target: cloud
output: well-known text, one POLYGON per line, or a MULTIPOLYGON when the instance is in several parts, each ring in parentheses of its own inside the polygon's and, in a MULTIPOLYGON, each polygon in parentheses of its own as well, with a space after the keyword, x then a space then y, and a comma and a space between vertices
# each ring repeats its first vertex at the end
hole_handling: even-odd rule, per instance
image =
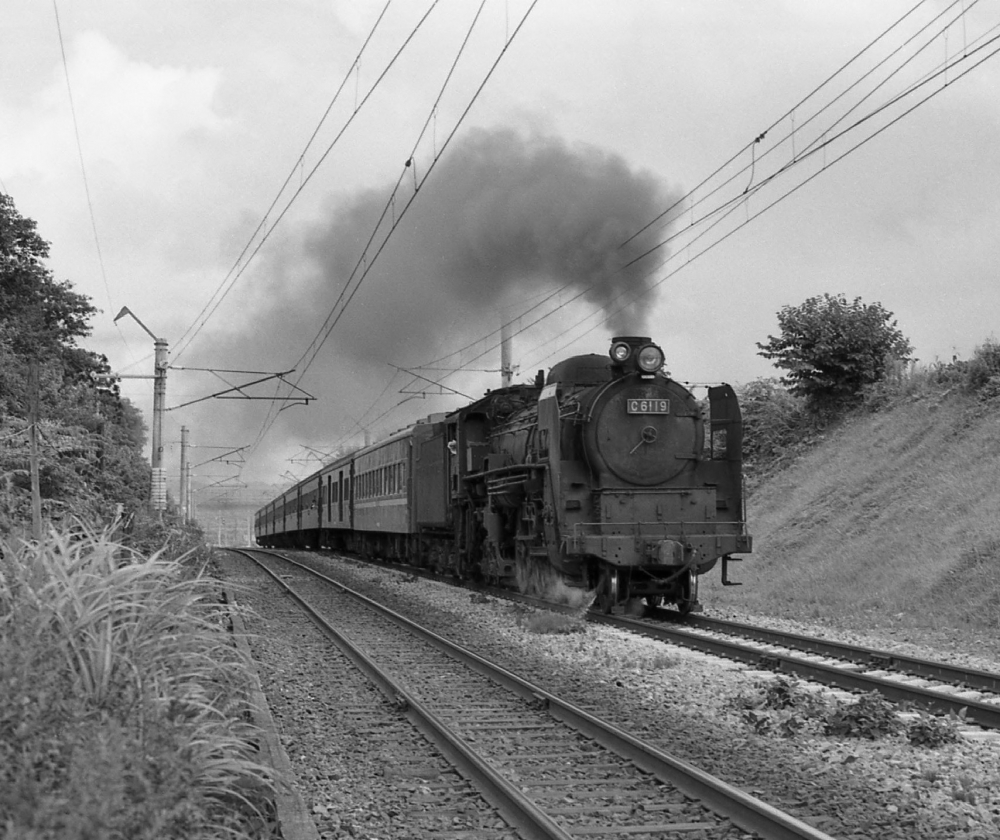
MULTIPOLYGON (((227 123, 212 107, 221 72, 215 69, 157 66, 132 60, 99 32, 85 32, 74 38, 68 50, 67 63, 81 142, 88 165, 113 169, 118 182, 164 190, 177 182, 176 173, 192 163, 190 151, 204 137, 221 131, 227 123)), ((6 113, 3 120, 12 130, 2 140, 7 151, 6 178, 29 173, 51 179, 79 167, 64 72, 61 66, 53 69, 51 80, 28 104, 0 106, 6 113)))

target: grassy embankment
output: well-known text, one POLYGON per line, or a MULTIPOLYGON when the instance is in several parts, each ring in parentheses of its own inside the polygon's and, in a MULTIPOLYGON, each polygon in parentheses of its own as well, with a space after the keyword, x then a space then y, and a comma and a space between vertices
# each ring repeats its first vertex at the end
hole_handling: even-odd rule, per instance
POLYGON ((259 813, 270 800, 270 773, 258 763, 250 740, 255 734, 244 722, 247 671, 230 643, 216 587, 198 573, 194 556, 172 560, 130 552, 104 535, 77 533, 70 536, 53 534, 40 545, 0 543, 0 836, 25 840, 104 838, 232 838, 268 836, 269 816, 259 813))
POLYGON ((968 388, 968 365, 960 376, 925 371, 905 381, 877 412, 860 410, 826 432, 815 445, 760 482, 748 499, 748 520, 755 542, 754 551, 732 576, 745 585, 724 589, 715 574, 703 581, 702 600, 709 604, 805 620, 819 619, 854 627, 877 626, 913 627, 936 631, 971 629, 987 636, 1000 630, 1000 400, 995 372, 979 388, 968 388))

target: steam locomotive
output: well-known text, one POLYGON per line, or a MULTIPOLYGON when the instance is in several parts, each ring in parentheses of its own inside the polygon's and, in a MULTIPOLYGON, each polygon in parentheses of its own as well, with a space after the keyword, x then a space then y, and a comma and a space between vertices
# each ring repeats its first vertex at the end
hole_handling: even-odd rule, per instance
POLYGON ((727 584, 732 555, 752 551, 752 539, 746 531, 742 485, 742 420, 736 395, 729 385, 710 387, 704 403, 662 371, 665 354, 648 337, 614 337, 609 355, 578 355, 560 362, 532 383, 501 388, 454 412, 429 416, 381 441, 334 460, 260 509, 255 516, 255 537, 260 546, 337 549, 406 562, 459 577, 480 579, 550 598, 568 590, 590 594, 606 613, 639 598, 651 606, 672 602, 682 613, 700 609, 697 580, 722 560, 722 583, 727 584))

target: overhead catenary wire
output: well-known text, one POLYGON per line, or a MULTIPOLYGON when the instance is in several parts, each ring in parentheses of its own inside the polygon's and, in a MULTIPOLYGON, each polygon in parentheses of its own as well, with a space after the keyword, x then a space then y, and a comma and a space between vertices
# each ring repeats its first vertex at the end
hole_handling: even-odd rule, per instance
MULTIPOLYGON (((768 127, 692 190, 671 204, 666 210, 623 241, 619 247, 624 248, 638 237, 691 198, 703 187, 710 182, 749 149, 754 150, 760 142, 786 119, 792 116, 821 91, 831 86, 832 82, 873 48, 890 33, 914 13, 925 1, 921 0, 845 63, 782 116, 768 127)), ((955 0, 948 7, 928 22, 869 70, 834 97, 832 101, 822 106, 804 122, 795 127, 776 143, 774 143, 763 153, 762 157, 775 153, 785 141, 794 140, 795 131, 803 132, 808 124, 815 120, 904 48, 909 43, 936 23, 950 10, 962 4, 962 8, 935 33, 918 53, 924 49, 952 25, 979 1, 973 0, 967 8, 961 0, 955 0)), ((685 212, 692 210, 739 178, 745 177, 759 159, 755 154, 752 162, 737 171, 707 195, 685 208, 685 212)), ((731 203, 738 202, 753 189, 753 178, 741 194, 712 209, 691 223, 690 229, 704 223, 715 214, 724 212, 731 203)), ((486 337, 417 367, 424 369, 468 350, 485 340, 499 335, 503 327, 511 326, 511 321, 489 333, 486 337)), ((520 334, 566 306, 575 302, 601 281, 600 280, 581 290, 552 310, 518 330, 516 334, 520 334)), ((620 265, 614 273, 620 273, 686 232, 682 231, 651 247, 620 265)), ((573 282, 568 282, 549 293, 541 302, 520 313, 519 318, 534 311, 572 286, 573 282)), ((469 365, 496 349, 500 345, 496 343, 488 346, 484 352, 474 357, 472 361, 455 368, 456 372, 469 369, 469 365)), ((889 79, 903 69, 915 56, 891 73, 889 79)), ((889 80, 886 79, 864 98, 863 102, 889 80)), ((834 125, 842 122, 851 111, 847 111, 834 125)), ((557 334, 544 343, 549 344, 558 339, 557 334)), ((804 154, 793 155, 793 161, 804 154)), ((858 103, 851 110, 856 110, 858 103)), ((757 187, 764 185, 758 182, 757 187)))
MULTIPOLYGON (((692 262, 712 250, 738 231, 815 179, 833 165, 839 162, 894 125, 913 111, 943 91, 945 86, 932 91, 923 99, 913 104, 889 122, 855 144, 830 161, 821 169, 813 173, 762 208, 709 244, 701 251, 654 282, 651 287, 644 289, 633 298, 610 312, 605 313, 597 324, 564 344, 544 358, 548 358, 559 353, 602 324, 607 322, 636 299, 645 295, 669 279, 692 262)), ((980 65, 1000 53, 1000 36, 994 36, 979 48, 966 54, 970 56, 992 45, 992 50, 956 77, 950 84, 966 75, 980 65)), ((729 213, 735 212, 739 205, 730 208, 729 213)), ((624 297, 626 293, 622 292, 616 299, 624 297)), ((943 68, 940 72, 945 73, 948 68, 943 68)))
MULTIPOLYGON (((853 56, 781 116, 775 120, 757 136, 764 136, 798 110, 808 101, 815 96, 889 33, 916 11, 927 0, 918 0, 918 2, 868 44, 853 56)), ((709 182, 752 147, 756 141, 756 138, 741 148, 690 191, 681 197, 623 241, 619 247, 624 247, 667 216, 693 194, 709 182)), ((963 0, 953 0, 953 5, 963 0)))
MULTIPOLYGON (((612 301, 624 301, 615 310, 603 312, 591 312, 582 319, 576 325, 550 337, 543 345, 547 346, 557 343, 560 338, 569 338, 561 346, 541 358, 550 358, 604 323, 629 304, 625 298, 635 299, 642 295, 648 294, 693 261, 725 241, 737 231, 809 183, 821 173, 866 144, 942 91, 943 87, 928 93, 925 88, 935 80, 945 76, 948 86, 968 74, 995 55, 996 50, 990 50, 994 38, 971 50, 966 49, 962 56, 947 57, 945 64, 936 72, 929 73, 921 81, 909 84, 903 91, 895 93, 885 102, 876 105, 864 114, 858 116, 846 127, 829 136, 830 126, 818 131, 811 144, 796 149, 792 156, 793 162, 787 163, 753 183, 750 190, 723 201, 686 230, 685 235, 692 238, 688 247, 694 245, 703 249, 692 256, 680 256, 676 254, 666 258, 644 276, 648 277, 668 264, 686 260, 680 266, 676 266, 650 284, 645 284, 630 298, 630 290, 622 293, 612 301), (779 178, 798 166, 836 149, 836 145, 852 137, 852 132, 858 131, 888 109, 902 104, 906 106, 902 113, 896 115, 883 125, 873 127, 869 135, 855 140, 848 150, 843 150, 829 161, 825 161, 819 170, 810 174, 799 183, 789 186, 783 193, 772 200, 764 207, 751 212, 749 201, 776 183, 779 178), (708 236, 726 221, 733 222, 733 213, 740 209, 746 210, 746 219, 729 229, 721 232, 715 241, 705 242, 708 236), (600 318, 597 323, 587 328, 585 332, 568 337, 579 325, 588 324, 596 318, 600 318), (925 94, 916 103, 907 103, 907 98, 921 93, 925 94), (961 71, 956 75, 949 75, 956 69, 961 71)), ((577 292, 570 300, 562 301, 558 306, 529 323, 522 324, 513 334, 521 334, 579 298, 584 292, 577 292)), ((441 383, 454 373, 466 370, 479 359, 500 346, 498 341, 471 359, 466 359, 461 367, 441 378, 441 383)), ((965 25, 967 11, 977 4, 975 0, 967 8, 963 7, 962 14, 951 19, 930 41, 941 37, 956 20, 965 25)), ((869 91, 862 100, 844 115, 840 116, 833 126, 838 126, 863 103, 871 98, 875 91, 869 91)), ((797 122, 796 129, 785 136, 793 140, 810 121, 797 122)), ((448 358, 480 344, 481 339, 442 358, 448 358)), ((375 422, 393 411, 406 401, 401 401, 380 414, 375 422)), ((531 309, 538 309, 562 290, 557 290, 547 297, 543 303, 534 305, 531 309)), ((709 183, 716 174, 725 170, 725 165, 704 181, 699 186, 709 183)), ((751 145, 747 144, 740 153, 732 157, 729 162, 737 160, 751 145)), ((817 114, 827 112, 833 103, 828 103, 820 108, 817 114)), ((376 403, 384 397, 384 390, 365 414, 370 412, 376 403)), ((874 43, 883 38, 893 27, 877 37, 874 43)), ((797 109, 793 108, 785 117, 794 116, 797 109)), ((626 242, 631 242, 643 231, 639 231, 626 242)), ((897 68, 890 74, 890 78, 900 72, 897 68)), ((678 236, 669 237, 669 242, 675 242, 678 236)), ((892 54, 898 53, 901 48, 897 47, 892 54)), ((875 90, 885 85, 883 80, 875 90)), ((756 161, 759 167, 761 157, 757 157, 756 161)), ((915 36, 910 36, 906 42, 912 41, 915 36)), ((921 5, 917 4, 907 15, 921 5)), ((926 24, 921 31, 929 30, 926 24)), ((498 330, 490 334, 497 336, 498 330)), ((825 83, 815 90, 824 88, 825 83)), ((949 8, 956 7, 954 2, 949 8)))
MULTIPOLYGON (((295 366, 300 371, 295 386, 300 383, 370 272, 419 193, 419 185, 425 182, 434 170, 504 56, 537 4, 538 0, 532 0, 528 8, 475 89, 441 146, 435 153, 427 169, 416 188, 392 222, 385 236, 370 257, 367 252, 373 242, 389 208, 393 206, 393 198, 403 182, 408 165, 404 167, 367 244, 352 273, 316 337, 295 366)), ((257 440, 262 440, 277 416, 271 408, 257 440)), ((422 136, 436 109, 436 103, 430 110, 430 115, 418 137, 422 136)), ((468 33, 454 63, 458 61, 468 40, 468 33)), ((447 76, 443 86, 447 85, 454 68, 447 76)), ((475 24, 474 18, 469 33, 475 24)), ((413 155, 407 162, 412 163, 413 155)))
MULTIPOLYGON (((222 291, 233 274, 239 267, 256 237, 264 227, 269 217, 297 171, 301 171, 305 157, 355 69, 359 67, 361 59, 387 12, 392 0, 388 0, 362 44, 352 63, 345 74, 313 131, 278 191, 234 263, 190 326, 177 341, 179 348, 173 355, 176 359, 191 341, 185 341, 190 334, 192 340, 203 327, 205 322, 215 310, 218 304, 213 302, 222 291)), ((305 185, 300 181, 300 187, 305 185)))
MULTIPOLYGON (((269 238, 340 140, 403 53, 439 2, 439 0, 433 2, 395 52, 360 102, 356 103, 352 112, 324 151, 271 224, 267 226, 270 210, 265 215, 241 254, 210 302, 199 316, 200 322, 185 333, 189 337, 175 349, 174 357, 178 358, 188 347, 225 299, 269 238), (242 260, 257 234, 266 225, 266 229, 247 257, 242 260)), ((290 174, 278 195, 279 198, 292 175, 299 167, 305 154, 305 149, 297 159, 290 174)), ((364 49, 363 47, 348 72, 346 79, 357 66, 364 49)), ((334 98, 339 95, 344 86, 343 81, 334 98)), ((378 23, 364 43, 367 45, 378 23)), ((311 144, 316 131, 306 147, 311 144)), ((277 196, 271 207, 277 203, 277 196)))
POLYGON ((296 368, 304 362, 307 370, 337 323, 356 292, 375 263, 419 191, 419 185, 427 178, 444 148, 440 152, 436 152, 429 169, 418 183, 414 161, 420 144, 436 114, 442 98, 464 53, 485 4, 482 0, 440 88, 401 172, 389 195, 366 243, 348 278, 334 302, 319 331, 297 362, 296 368), (415 183, 413 192, 398 215, 393 214, 390 228, 381 244, 372 257, 368 259, 368 251, 374 241, 382 224, 393 209, 407 170, 413 168, 415 183), (347 291, 359 271, 363 273, 346 299, 347 291))
MULTIPOLYGON (((964 62, 990 48, 998 39, 986 37, 999 27, 993 26, 961 55, 945 62, 937 68, 858 119, 835 135, 824 140, 754 185, 750 191, 733 197, 691 226, 666 240, 671 241, 698 226, 709 228, 697 234, 689 245, 696 243, 730 217, 735 210, 745 206, 751 195, 759 192, 793 167, 799 165, 827 149, 886 110, 902 102, 907 97, 917 93, 964 62)), ((863 146, 955 82, 995 55, 999 48, 988 52, 942 86, 931 91, 890 120, 828 162, 819 170, 753 214, 692 257, 688 255, 683 263, 630 297, 615 309, 603 312, 599 310, 592 312, 576 323, 576 327, 595 317, 601 316, 595 324, 545 355, 525 363, 525 367, 532 367, 560 353, 584 336, 608 321, 632 303, 651 292, 695 260, 717 246, 768 210, 810 182, 821 173, 863 146)), ((587 293, 590 287, 579 291, 570 299, 516 330, 514 336, 523 333, 587 293)), ((497 341, 465 363, 462 370, 500 347, 497 341)), ((571 327, 545 340, 542 346, 551 345, 575 328, 571 327)), ((651 270, 646 276, 679 256, 674 254, 667 257, 651 270)), ((958 19, 953 19, 934 36, 938 38, 958 19)), ((650 252, 645 252, 624 265, 630 265, 650 252)), ((611 303, 629 295, 626 291, 616 296, 611 303)), ((455 370, 440 378, 440 383, 459 370, 455 370)))
MULTIPOLYGON (((334 328, 339 317, 335 315, 351 283, 362 265, 365 269, 357 285, 362 282, 383 248, 378 249, 370 265, 367 261, 367 254, 389 210, 393 211, 391 228, 385 238, 382 248, 392 234, 402 217, 403 213, 397 218, 394 211, 396 198, 404 178, 406 169, 411 166, 415 154, 440 101, 443 92, 451 78, 458 61, 467 44, 469 35, 477 22, 484 3, 481 3, 457 55, 451 66, 440 91, 421 129, 405 166, 396 183, 392 189, 384 207, 353 269, 316 334, 294 365, 297 370, 308 359, 306 366, 295 382, 297 386, 334 328)), ((275 403, 271 406, 258 434, 256 442, 259 443, 264 437, 276 418, 275 403)), ((414 196, 420 186, 414 181, 414 196)), ((415 180, 417 171, 413 166, 415 180)))
POLYGON ((53 7, 57 33, 66 86, 75 142, 94 243, 101 276, 107 297, 109 308, 114 309, 101 245, 91 193, 72 89, 68 62, 66 55, 57 1, 53 0, 53 7))
MULTIPOLYGON (((918 32, 862 76, 806 120, 797 126, 793 125, 790 131, 776 142, 772 142, 771 146, 759 157, 755 153, 750 163, 737 170, 703 197, 692 201, 693 195, 725 167, 717 169, 715 173, 672 205, 672 207, 687 200, 692 202, 684 210, 693 213, 696 208, 733 183, 746 176, 748 172, 752 172, 757 163, 774 154, 787 142, 793 142, 796 132, 800 133, 822 114, 829 110, 832 106, 888 61, 893 56, 920 34, 926 31, 932 23, 938 22, 946 12, 942 12, 918 32)), ((822 141, 820 148, 828 147, 836 138, 829 138, 828 134, 866 101, 927 49, 958 20, 957 16, 948 21, 937 31, 911 56, 856 103, 844 114, 827 127, 801 152, 794 152, 790 161, 779 168, 778 174, 805 160, 816 147, 817 142, 822 141)), ((691 228, 717 213, 725 211, 730 204, 741 201, 742 196, 762 186, 762 182, 755 183, 751 176, 751 183, 740 193, 705 212, 698 218, 693 220, 687 227, 691 228)), ((683 230, 664 239, 648 248, 621 267, 626 268, 673 241, 677 237, 685 235, 683 230)), ((754 140, 747 148, 753 148, 779 124, 781 119, 754 140)), ((957 13, 964 19, 965 12, 969 9, 964 8, 957 13)), ((887 106, 883 106, 873 111, 870 116, 876 114, 887 106)), ((849 128, 854 129, 865 120, 860 120, 849 128)), ((955 7, 961 0, 955 0, 948 9, 955 7)), ((644 227, 642 231, 650 230, 653 222, 644 227)), ((980 0, 972 0, 969 10, 980 0)), ((913 90, 912 84, 902 95, 913 90)), ((740 155, 735 155, 727 164, 737 159, 740 155)), ((634 240, 636 233, 625 242, 630 242, 634 240)), ((785 116, 796 113, 794 109, 785 116)))

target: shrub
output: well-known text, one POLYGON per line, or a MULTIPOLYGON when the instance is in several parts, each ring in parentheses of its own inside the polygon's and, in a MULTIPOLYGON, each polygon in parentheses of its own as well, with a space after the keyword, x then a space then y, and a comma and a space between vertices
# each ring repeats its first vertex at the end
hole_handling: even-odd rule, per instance
POLYGON ((255 761, 254 731, 240 721, 244 710, 239 701, 248 673, 230 643, 213 583, 200 576, 185 578, 180 562, 138 555, 101 534, 53 534, 43 545, 0 546, 0 678, 6 701, 0 705, 0 823, 11 837, 70 840, 93 837, 190 838, 258 836, 267 823, 272 781, 267 769, 255 761))
POLYGON ((1000 344, 994 341, 989 341, 976 348, 972 358, 967 362, 963 363, 964 385, 966 390, 984 400, 991 399, 1000 395, 1000 344))
POLYGON ((907 725, 906 732, 909 743, 915 746, 921 746, 935 748, 951 743, 955 743, 958 739, 958 730, 961 723, 964 719, 964 709, 960 715, 936 716, 922 714, 907 725))
POLYGON ((804 401, 792 394, 774 378, 754 380, 738 389, 744 430, 743 449, 744 458, 752 462, 763 459, 774 460, 800 439, 806 421, 804 401))
POLYGON ((825 723, 825 734, 837 737, 848 737, 865 738, 873 740, 899 732, 902 728, 902 724, 896 714, 896 707, 884 698, 876 691, 861 695, 854 703, 835 708, 828 716, 825 723))
POLYGON ((849 303, 844 296, 824 294, 810 298, 798 306, 784 306, 777 314, 781 336, 768 336, 767 343, 758 343, 759 355, 772 360, 788 373, 783 379, 793 394, 805 397, 811 409, 838 407, 857 400, 865 386, 882 379, 891 360, 908 360, 912 347, 897 327, 892 314, 879 303, 864 304, 859 297, 849 303))

